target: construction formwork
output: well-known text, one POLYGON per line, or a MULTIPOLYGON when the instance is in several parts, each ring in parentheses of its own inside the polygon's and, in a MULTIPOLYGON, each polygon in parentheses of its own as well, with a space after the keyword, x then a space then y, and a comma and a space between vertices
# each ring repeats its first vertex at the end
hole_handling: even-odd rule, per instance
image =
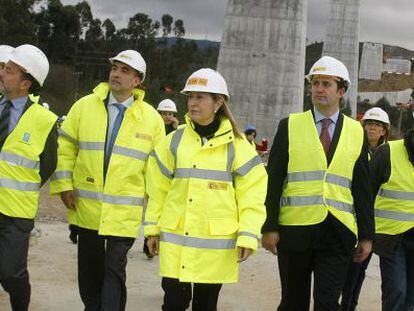
POLYGON ((349 104, 352 111, 352 116, 355 117, 357 109, 356 110, 357 99, 358 77, 359 45, 359 14, 360 0, 329 0, 330 4, 330 13, 323 48, 323 55, 328 55, 336 58, 342 61, 347 66, 352 84, 345 97, 345 101, 349 104))
POLYGON ((361 79, 376 80, 380 80, 383 70, 383 44, 377 43, 368 42, 364 42, 362 50, 360 66, 359 71, 359 78, 361 79))
POLYGON ((272 138, 275 132, 280 119, 289 115, 289 113, 302 111, 303 101, 307 7, 307 0, 229 0, 225 20, 225 24, 220 49, 217 69, 225 78, 228 84, 230 95, 231 108, 239 124, 243 127, 247 124, 254 124, 258 130, 258 136, 272 138))

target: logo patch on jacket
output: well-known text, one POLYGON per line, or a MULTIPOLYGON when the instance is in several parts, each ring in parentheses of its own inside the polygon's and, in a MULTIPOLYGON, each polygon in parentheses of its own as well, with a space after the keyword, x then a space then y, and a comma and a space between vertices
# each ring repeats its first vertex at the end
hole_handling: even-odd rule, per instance
POLYGON ((29 143, 30 137, 31 137, 30 133, 26 132, 23 134, 22 140, 23 142, 28 143, 29 143))
POLYGON ((227 183, 211 182, 209 183, 208 184, 208 188, 214 190, 226 190, 228 189, 228 185, 227 183))
POLYGON ((152 140, 152 136, 148 134, 142 133, 136 133, 135 136, 135 138, 140 139, 146 140, 151 142, 152 140))

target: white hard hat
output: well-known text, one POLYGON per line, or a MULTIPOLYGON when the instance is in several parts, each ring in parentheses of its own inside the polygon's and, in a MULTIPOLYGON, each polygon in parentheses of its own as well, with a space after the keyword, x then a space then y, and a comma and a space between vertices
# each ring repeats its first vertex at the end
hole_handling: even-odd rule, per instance
POLYGON ((212 69, 208 68, 204 68, 194 72, 187 80, 184 88, 181 92, 182 94, 186 94, 189 92, 203 92, 219 94, 225 95, 228 99, 229 95, 227 85, 223 77, 216 71, 212 69))
POLYGON ((160 111, 166 111, 173 112, 177 113, 177 109, 175 104, 172 100, 168 99, 163 99, 158 105, 157 110, 160 111))
POLYGON ((6 45, 0 45, 0 62, 5 63, 9 61, 9 55, 14 49, 13 47, 6 45))
POLYGON ((382 109, 378 107, 374 107, 365 112, 365 113, 362 119, 363 121, 368 120, 374 120, 379 121, 385 123, 388 127, 390 124, 389 117, 387 113, 382 109))
POLYGON ((146 63, 140 53, 134 50, 125 50, 116 55, 115 57, 109 58, 109 60, 111 64, 115 61, 119 61, 120 62, 128 65, 142 74, 142 82, 144 81, 146 73, 146 63))
POLYGON ((340 78, 347 82, 347 86, 348 88, 351 84, 348 71, 345 65, 340 61, 330 56, 324 56, 315 62, 311 68, 307 77, 310 81, 313 75, 322 75, 339 77, 340 78))
POLYGON ((44 102, 43 104, 42 102, 42 106, 47 109, 49 110, 50 108, 48 103, 44 102))
POLYGON ((9 60, 23 68, 27 72, 34 77, 41 87, 43 85, 49 71, 49 63, 47 58, 45 54, 38 48, 32 45, 28 44, 24 44, 15 48, 9 55, 9 60))

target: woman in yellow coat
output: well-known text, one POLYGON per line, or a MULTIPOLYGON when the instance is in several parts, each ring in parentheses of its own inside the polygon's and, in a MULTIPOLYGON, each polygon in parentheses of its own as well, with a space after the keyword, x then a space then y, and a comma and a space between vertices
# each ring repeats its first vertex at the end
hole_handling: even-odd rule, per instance
POLYGON ((186 310, 193 298, 192 306, 193 310, 216 310, 219 292, 223 283, 236 283, 238 278, 238 264, 248 258, 257 248, 260 229, 265 219, 264 203, 267 183, 267 176, 261 160, 246 139, 240 134, 228 105, 229 96, 225 80, 219 73, 211 69, 200 69, 192 74, 188 79, 182 93, 188 96, 188 112, 186 116, 186 124, 181 126, 156 147, 149 160, 146 177, 149 200, 144 225, 144 232, 151 252, 160 256, 160 274, 163 278, 162 286, 165 293, 163 310, 186 310), (193 296, 191 283, 195 283, 193 296))

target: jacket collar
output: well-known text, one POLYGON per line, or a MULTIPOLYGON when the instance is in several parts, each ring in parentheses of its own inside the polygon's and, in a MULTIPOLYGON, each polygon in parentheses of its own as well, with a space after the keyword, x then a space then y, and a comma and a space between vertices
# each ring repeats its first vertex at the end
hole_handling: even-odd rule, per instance
MULTIPOLYGON (((232 126, 230 121, 227 117, 223 116, 219 119, 221 120, 219 128, 214 135, 214 137, 209 140, 209 144, 207 145, 219 145, 228 143, 234 141, 234 134, 232 126)), ((194 128, 194 124, 187 113, 185 116, 185 119, 187 127, 192 135, 199 137, 199 135, 195 132, 194 128)))
MULTIPOLYGON (((94 88, 93 93, 99 97, 102 101, 105 101, 109 95, 110 91, 110 89, 108 83, 104 82, 103 82, 99 84, 94 88)), ((145 95, 145 91, 138 89, 133 89, 132 93, 136 102, 140 102, 139 103, 143 101, 145 95)))

